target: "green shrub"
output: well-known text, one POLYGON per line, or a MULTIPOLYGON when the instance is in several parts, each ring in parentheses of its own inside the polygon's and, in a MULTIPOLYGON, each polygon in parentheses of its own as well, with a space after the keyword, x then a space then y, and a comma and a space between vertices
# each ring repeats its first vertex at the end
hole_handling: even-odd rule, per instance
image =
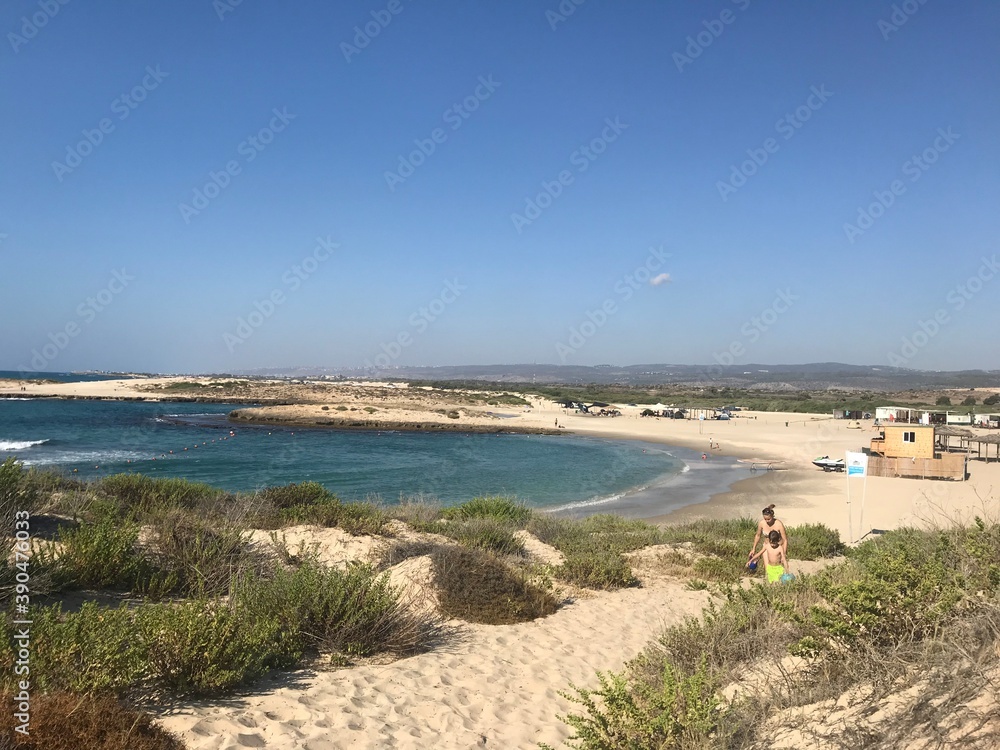
POLYGON ((901 530, 863 544, 853 552, 851 565, 817 575, 816 589, 831 605, 814 607, 811 620, 832 639, 850 643, 862 637, 874 645, 898 643, 905 640, 917 640, 934 631, 963 599, 963 577, 948 564, 956 560, 957 551, 950 537, 943 533, 932 534, 910 530, 901 530))
POLYGON ((388 576, 376 574, 371 566, 356 564, 344 571, 323 566, 313 560, 308 560, 296 570, 277 570, 270 580, 249 576, 234 587, 233 600, 240 609, 257 613, 257 617, 278 622, 284 632, 294 633, 300 648, 305 650, 361 656, 383 653, 406 655, 426 649, 439 638, 440 624, 436 616, 411 612, 402 602, 398 591, 391 587, 388 576))
POLYGON ((24 480, 25 476, 22 466, 12 457, 7 457, 0 466, 0 536, 14 535, 16 513, 23 511, 32 512, 37 505, 37 495, 29 488, 24 480))
POLYGON ((424 526, 423 530, 443 535, 455 540, 467 547, 480 549, 498 554, 525 555, 525 549, 523 541, 514 535, 516 527, 511 522, 487 516, 482 516, 460 521, 441 521, 424 526))
POLYGON ((316 482, 305 482, 265 488, 258 493, 260 499, 274 508, 280 510, 338 502, 337 497, 322 485, 316 482))
POLYGON ((564 697, 582 706, 585 713, 559 717, 576 731, 568 742, 569 746, 581 750, 638 750, 677 747, 687 742, 707 739, 715 729, 721 703, 716 694, 717 685, 703 663, 694 673, 686 675, 666 663, 656 684, 632 681, 624 674, 598 673, 600 688, 594 691, 573 687, 574 693, 563 693, 564 697))
POLYGON ((577 521, 559 518, 544 514, 534 514, 527 525, 528 531, 542 541, 565 553, 575 550, 612 551, 620 554, 663 542, 660 529, 643 521, 626 519, 612 515, 600 514, 577 521))
POLYGON ((342 503, 336 496, 316 481, 277 487, 269 487, 257 494, 261 506, 253 519, 254 525, 268 530, 292 525, 307 524, 341 528, 351 534, 379 534, 383 532, 390 516, 374 502, 342 503))
POLYGON ((629 665, 633 675, 640 679, 653 680, 662 672, 664 663, 669 663, 687 673, 695 671, 703 661, 724 684, 736 678, 751 664, 762 659, 780 659, 786 652, 788 646, 801 636, 802 628, 791 620, 793 611, 806 611, 807 604, 798 602, 795 594, 786 587, 754 586, 747 590, 732 586, 727 592, 726 601, 720 606, 711 602, 699 618, 686 618, 683 623, 668 627, 629 665))
MULTIPOLYGON (((34 686, 47 690, 68 690, 79 693, 108 692, 122 693, 142 681, 146 672, 146 653, 137 629, 135 613, 124 604, 116 609, 101 607, 92 602, 85 602, 77 613, 63 613, 58 605, 33 610, 31 634, 31 679, 34 686)), ((9 637, 4 637, 0 649, 10 645, 9 637)), ((10 670, 3 674, 14 679, 10 670)))
POLYGON ((336 514, 332 514, 320 525, 335 526, 351 534, 358 535, 378 535, 386 532, 386 526, 390 518, 388 514, 377 503, 366 501, 344 503, 340 505, 336 514))
POLYGON ((201 502, 215 499, 222 495, 222 491, 208 485, 175 478, 153 478, 140 474, 117 474, 102 478, 96 483, 99 491, 115 501, 121 513, 142 513, 159 506, 193 508, 201 502))
POLYGON ((39 551, 34 562, 51 568, 56 587, 111 588, 134 591, 147 588, 157 572, 155 567, 138 549, 139 527, 137 523, 120 519, 106 512, 93 523, 84 523, 74 528, 62 528, 59 532, 59 540, 63 546, 61 552, 57 555, 47 550, 39 551))
POLYGON ((627 519, 609 514, 599 514, 585 518, 579 522, 581 531, 590 537, 590 544, 622 553, 636 550, 663 542, 663 536, 659 528, 644 521, 627 519))
POLYGON ((455 519, 490 518, 509 522, 522 529, 532 516, 532 511, 522 503, 513 498, 504 496, 486 496, 475 498, 462 504, 444 509, 441 514, 444 518, 455 519))
POLYGON ((831 557, 843 553, 846 548, 840 539, 839 532, 830 529, 822 524, 803 524, 803 525, 787 527, 789 554, 793 559, 806 560, 814 560, 831 557))
POLYGON ((207 695, 220 693, 253 680, 274 668, 289 668, 295 664, 301 654, 296 633, 285 628, 276 617, 255 616, 255 611, 237 604, 200 599, 173 604, 150 605, 140 609, 137 616, 147 676, 154 686, 174 695, 207 695))
POLYGON ((726 583, 737 583, 747 572, 744 567, 745 559, 734 560, 731 555, 729 559, 722 559, 714 557, 704 557, 697 560, 694 564, 694 571, 702 577, 710 581, 726 583))
POLYGON ((446 615, 471 622, 490 624, 508 624, 528 621, 551 614, 558 606, 551 594, 529 581, 523 573, 510 568, 489 553, 480 550, 457 547, 442 549, 432 554, 435 579, 438 589, 440 610, 446 615))
POLYGON ((554 574, 560 579, 585 588, 608 590, 639 585, 630 566, 620 553, 607 549, 574 549, 564 552, 565 562, 554 569, 554 574))

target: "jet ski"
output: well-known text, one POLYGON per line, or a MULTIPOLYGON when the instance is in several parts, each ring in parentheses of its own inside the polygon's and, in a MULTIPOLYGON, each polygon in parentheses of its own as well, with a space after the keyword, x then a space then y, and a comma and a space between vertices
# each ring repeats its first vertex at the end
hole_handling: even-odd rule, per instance
POLYGON ((823 469, 825 471, 844 471, 845 467, 845 459, 832 459, 828 456, 821 456, 812 461, 813 465, 823 469))

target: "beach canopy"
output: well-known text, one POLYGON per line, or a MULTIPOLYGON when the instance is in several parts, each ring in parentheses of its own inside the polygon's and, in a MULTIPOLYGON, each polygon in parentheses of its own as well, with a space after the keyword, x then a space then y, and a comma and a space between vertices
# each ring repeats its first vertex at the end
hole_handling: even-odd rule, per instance
POLYGON ((938 436, 951 437, 965 437, 974 438, 975 434, 969 430, 948 425, 944 426, 939 426, 935 429, 938 436))

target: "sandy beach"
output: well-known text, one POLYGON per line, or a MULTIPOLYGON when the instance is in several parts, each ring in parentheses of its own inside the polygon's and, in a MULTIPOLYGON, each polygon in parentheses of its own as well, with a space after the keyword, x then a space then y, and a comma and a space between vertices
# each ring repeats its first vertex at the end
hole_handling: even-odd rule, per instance
MULTIPOLYGON (((443 648, 392 663, 363 665, 341 670, 283 674, 257 685, 251 692, 220 700, 178 704, 161 713, 161 723, 195 750, 250 748, 329 750, 336 748, 532 748, 542 741, 557 746, 572 734, 569 727, 555 718, 575 708, 558 693, 572 685, 596 687, 595 670, 619 670, 666 626, 700 614, 711 594, 688 589, 682 581, 656 575, 635 564, 642 587, 580 595, 549 617, 521 625, 489 626, 452 623, 459 635, 443 648)), ((875 436, 869 421, 856 430, 850 422, 817 415, 742 412, 732 421, 669 420, 638 416, 642 408, 622 406, 622 416, 612 418, 573 413, 547 400, 526 396, 531 407, 444 403, 441 395, 393 386, 341 385, 306 387, 294 394, 287 385, 268 386, 270 397, 301 401, 293 405, 260 407, 250 416, 303 425, 326 419, 331 405, 378 405, 363 418, 390 422, 439 423, 452 427, 502 424, 509 428, 650 441, 703 451, 709 463, 725 456, 760 462, 759 472, 746 463, 746 476, 726 492, 650 520, 668 524, 703 518, 759 517, 761 507, 774 502, 778 517, 788 524, 822 523, 839 531, 843 540, 854 541, 871 529, 891 529, 907 525, 944 524, 978 514, 996 515, 994 488, 1000 486, 1000 463, 969 462, 969 481, 930 481, 869 477, 862 516, 862 479, 852 479, 850 507, 845 474, 823 472, 809 463, 818 455, 842 456, 845 450, 858 450, 875 436), (446 415, 453 408, 462 411, 457 419, 446 415)), ((149 388, 172 380, 29 385, 27 395, 108 398, 156 398, 149 388)), ((324 555, 333 561, 366 557, 365 544, 345 535, 318 533, 324 555)), ((539 542, 531 547, 542 557, 548 553, 539 542)), ((0 392, 17 395, 12 386, 0 384, 0 392)))
POLYGON ((537 396, 522 396, 531 405, 488 405, 483 398, 462 398, 462 392, 412 388, 396 383, 252 381, 252 387, 223 392, 215 380, 172 377, 62 383, 28 383, 22 392, 19 381, 0 381, 0 397, 35 397, 170 400, 181 399, 274 404, 238 409, 244 420, 304 426, 378 428, 387 425, 425 430, 494 430, 572 434, 661 443, 704 452, 711 463, 718 455, 762 463, 755 473, 748 462, 745 477, 729 490, 667 514, 650 514, 654 522, 677 523, 699 518, 757 516, 764 506, 775 502, 778 517, 791 524, 821 523, 838 530, 845 541, 855 541, 870 529, 890 529, 909 524, 936 523, 995 511, 994 489, 1000 488, 1000 462, 970 461, 968 481, 932 481, 879 477, 868 478, 862 517, 862 481, 852 479, 850 515, 847 502, 847 480, 843 473, 826 473, 810 464, 818 456, 842 457, 845 450, 860 451, 876 435, 869 420, 856 430, 851 422, 820 414, 739 412, 730 421, 673 419, 641 417, 642 406, 617 405, 623 415, 611 418, 576 413, 537 396), (194 382, 204 386, 191 392, 173 390, 171 384, 194 382))

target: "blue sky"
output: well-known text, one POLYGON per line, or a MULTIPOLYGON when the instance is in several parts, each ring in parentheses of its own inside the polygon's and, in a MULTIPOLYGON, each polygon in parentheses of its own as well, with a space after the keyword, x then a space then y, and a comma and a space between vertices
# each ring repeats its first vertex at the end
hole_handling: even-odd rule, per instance
POLYGON ((860 2, 777 4, 748 0, 689 3, 523 2, 426 3, 413 0, 347 3, 184 0, 119 4, 14 0, 0 11, 3 169, 0 173, 0 368, 216 372, 258 367, 553 362, 584 364, 844 361, 930 369, 999 368, 1000 352, 986 333, 1000 318, 1000 211, 999 5, 988 2, 860 2))

